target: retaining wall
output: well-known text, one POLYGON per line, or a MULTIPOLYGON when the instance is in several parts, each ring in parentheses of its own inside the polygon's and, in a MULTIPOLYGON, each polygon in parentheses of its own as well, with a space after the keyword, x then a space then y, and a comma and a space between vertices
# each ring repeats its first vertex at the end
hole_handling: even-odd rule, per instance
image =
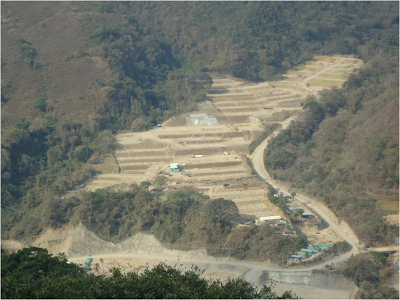
POLYGON ((121 143, 124 149, 133 149, 131 150, 137 149, 141 150, 142 149, 153 149, 162 148, 165 147, 161 144, 156 143, 152 144, 143 144, 139 143, 133 144, 125 144, 121 143))
POLYGON ((357 292, 358 288, 353 282, 342 275, 335 273, 317 270, 312 271, 265 271, 260 278, 260 284, 267 284, 269 279, 278 282, 292 284, 307 285, 319 288, 333 290, 347 290, 351 292, 351 298, 353 298, 357 292))
POLYGON ((240 171, 235 171, 217 172, 211 172, 199 173, 193 174, 193 177, 212 176, 215 175, 221 176, 220 175, 239 174, 247 174, 245 170, 238 170, 240 171))
POLYGON ((139 164, 135 165, 131 165, 121 166, 121 170, 123 171, 134 170, 141 170, 148 169, 150 166, 150 164, 139 164))
POLYGON ((223 108, 220 110, 224 113, 228 113, 243 112, 247 112, 258 111, 259 109, 258 107, 254 106, 253 107, 249 107, 233 108, 223 108))
POLYGON ((199 168, 199 169, 204 168, 215 168, 217 171, 217 168, 230 167, 235 166, 242 165, 242 162, 232 161, 228 162, 215 162, 211 163, 193 164, 189 164, 185 166, 184 165, 184 170, 194 169, 199 168))
POLYGON ((151 151, 141 152, 137 151, 133 152, 122 152, 116 153, 116 156, 119 157, 144 157, 153 156, 157 156, 164 157, 167 150, 166 148, 164 151, 151 151))
POLYGON ((195 144, 211 144, 222 143, 226 141, 226 139, 216 138, 215 139, 201 140, 187 140, 187 139, 180 141, 182 144, 186 144, 190 145, 195 144))
POLYGON ((249 123, 249 118, 253 116, 250 115, 239 115, 235 116, 227 116, 227 118, 228 122, 233 124, 242 123, 249 123))
POLYGON ((119 160, 119 164, 121 165, 131 163, 140 163, 145 162, 143 163, 150 162, 168 162, 172 159, 167 157, 166 157, 164 158, 153 158, 137 159, 133 159, 119 160))
POLYGON ((227 151, 227 147, 211 147, 207 148, 203 148, 189 149, 184 149, 176 151, 174 155, 176 156, 195 155, 212 155, 216 153, 220 153, 220 154, 227 151))
POLYGON ((228 131, 230 132, 225 132, 205 133, 194 133, 174 134, 167 134, 159 135, 160 140, 161 139, 171 139, 192 138, 196 138, 213 137, 228 138, 243 137, 244 132, 240 131, 228 131))

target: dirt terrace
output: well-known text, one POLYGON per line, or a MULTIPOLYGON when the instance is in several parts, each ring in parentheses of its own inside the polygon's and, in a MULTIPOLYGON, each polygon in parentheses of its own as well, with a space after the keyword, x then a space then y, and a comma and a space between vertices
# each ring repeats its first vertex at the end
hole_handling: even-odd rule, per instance
POLYGON ((161 126, 145 132, 120 134, 115 137, 122 148, 115 152, 115 168, 108 168, 113 172, 105 172, 86 185, 86 189, 91 190, 112 186, 125 187, 130 184, 153 179, 162 171, 169 171, 169 163, 178 163, 183 172, 170 172, 169 181, 178 181, 178 187, 187 186, 198 188, 214 198, 226 198, 235 201, 241 214, 249 214, 255 217, 279 214, 283 216, 283 212, 268 200, 266 185, 255 176, 247 162, 248 145, 263 132, 265 124, 282 122, 300 110, 306 97, 315 94, 323 88, 340 87, 350 73, 356 68, 362 65, 362 61, 351 57, 333 56, 317 56, 315 59, 288 71, 283 80, 249 84, 235 78, 219 75, 213 75, 213 84, 207 95, 209 100, 199 105, 198 111, 169 119, 161 126), (203 157, 193 158, 195 154, 203 157))

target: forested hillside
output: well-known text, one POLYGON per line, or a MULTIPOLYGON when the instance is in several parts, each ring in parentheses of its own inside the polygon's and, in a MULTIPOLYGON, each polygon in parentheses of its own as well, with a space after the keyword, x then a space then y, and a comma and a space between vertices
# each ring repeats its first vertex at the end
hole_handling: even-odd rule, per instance
POLYGON ((398 80, 399 76, 398 59, 394 48, 393 53, 383 51, 375 55, 366 68, 351 76, 342 90, 322 91, 319 101, 310 98, 304 107, 304 114, 271 142, 265 153, 265 164, 276 178, 290 183, 294 189, 299 189, 326 202, 330 208, 349 223, 362 241, 369 245, 393 243, 393 239, 398 236, 398 225, 392 226, 384 220, 384 216, 398 212, 399 164, 399 91, 398 80))
POLYGON ((316 54, 358 54, 364 60, 368 58, 368 50, 360 46, 373 47, 375 42, 379 45, 396 45, 398 36, 398 5, 393 3, 319 2, 260 2, 166 3, 130 2, 132 3, 103 4, 103 8, 112 14, 123 9, 135 16, 139 22, 146 24, 147 28, 155 28, 170 40, 173 47, 173 53, 179 57, 183 57, 184 65, 190 68, 198 67, 206 70, 232 74, 234 76, 250 80, 263 80, 273 78, 284 70, 310 59, 316 54))
MULTIPOLYGON (((2 237, 19 239, 37 234, 52 223, 48 221, 52 211, 61 201, 64 193, 94 175, 92 165, 115 148, 112 134, 122 130, 144 130, 174 115, 194 109, 199 102, 205 99, 205 92, 212 82, 209 72, 219 72, 254 81, 277 78, 287 69, 311 58, 316 54, 354 54, 369 63, 369 67, 350 79, 344 90, 325 93, 322 98, 331 98, 331 108, 311 101, 308 107, 316 112, 311 128, 291 146, 287 145, 280 157, 288 156, 283 166, 272 166, 277 177, 294 182, 296 187, 306 189, 311 193, 323 197, 333 189, 344 193, 344 185, 360 200, 355 207, 374 216, 378 213, 375 207, 362 193, 367 186, 370 193, 381 189, 398 191, 398 160, 395 152, 398 147, 396 124, 385 121, 388 114, 395 120, 398 76, 398 3, 393 2, 78 2, 2 2, 2 80, 1 87, 2 125, 2 237), (316 173, 300 173, 301 165, 310 166, 312 156, 316 173), (304 174, 322 178, 303 179, 304 174), (323 132, 338 135, 335 140, 323 132), (333 169, 334 179, 326 181, 333 169), (344 183, 355 182, 357 189, 344 183), (27 216, 26 211, 43 219, 27 216), (319 145, 331 146, 322 151, 319 145), (362 122, 366 118, 374 122, 362 122), (332 168, 326 164, 330 159, 332 168)), ((361 236, 370 236, 374 223, 362 230, 363 221, 351 218, 361 236)), ((348 202, 340 193, 334 197, 346 203, 340 206, 336 200, 330 200, 338 213, 348 211, 348 202)), ((377 237, 375 241, 389 241, 393 231, 386 230, 378 215, 370 219, 391 234, 377 237)), ((70 217, 69 207, 63 207, 61 221, 70 217)))

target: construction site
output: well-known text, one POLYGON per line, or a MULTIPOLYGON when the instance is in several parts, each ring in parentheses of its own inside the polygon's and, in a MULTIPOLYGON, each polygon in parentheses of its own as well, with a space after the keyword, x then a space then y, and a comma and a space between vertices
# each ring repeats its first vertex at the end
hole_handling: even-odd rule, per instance
MULTIPOLYGON (((82 190, 91 191, 109 187, 121 190, 128 189, 131 184, 139 184, 144 181, 153 182, 157 177, 164 176, 163 185, 149 188, 152 192, 183 189, 187 187, 194 188, 213 199, 223 198, 234 201, 239 211, 238 215, 232 217, 230 221, 234 226, 249 226, 254 223, 259 224, 266 222, 284 235, 301 235, 306 237, 309 244, 289 258, 288 265, 295 265, 318 257, 335 244, 344 241, 343 234, 337 234, 337 230, 324 223, 327 218, 325 214, 314 210, 307 203, 285 193, 272 184, 273 180, 269 178, 261 157, 267 141, 289 125, 296 118, 308 96, 317 96, 318 90, 335 86, 340 87, 350 73, 363 65, 362 61, 351 57, 333 56, 318 56, 312 61, 289 71, 283 80, 258 83, 250 83, 227 76, 212 74, 213 83, 207 94, 207 101, 200 103, 196 111, 172 118, 148 131, 142 132, 129 132, 115 135, 119 146, 113 154, 103 158, 95 167, 98 173, 93 179, 74 191, 70 195, 82 190), (278 128, 265 140, 265 131, 271 124, 277 124, 278 128), (272 203, 269 197, 271 186, 274 190, 276 197, 283 206, 278 204, 276 199, 272 203), (256 140, 262 143, 255 150, 251 151, 249 145, 256 140), (334 81, 328 81, 329 77, 334 77, 334 81), (265 169, 260 174, 260 168, 265 169)), ((93 247, 85 245, 80 237, 78 244, 83 246, 79 254, 70 252, 73 247, 64 247, 67 240, 58 243, 70 257, 76 257, 88 252, 94 254, 93 247)), ((205 249, 194 247, 194 257, 208 256, 205 249)), ((121 253, 118 249, 124 243, 111 245, 108 253, 121 253)), ((100 254, 105 254, 104 246, 97 249, 102 249, 100 254)), ((178 257, 187 252, 178 251, 178 257)), ((132 243, 127 241, 128 245, 131 249, 132 243)), ((76 235, 71 233, 71 239, 76 235)), ((153 245, 160 243, 153 241, 153 245)))
MULTIPOLYGON (((317 56, 313 60, 288 71, 283 80, 258 83, 250 83, 227 76, 212 74, 213 83, 207 94, 207 100, 199 105, 196 111, 172 118, 148 131, 123 133, 116 136, 119 147, 113 154, 103 158, 95 167, 98 173, 93 179, 65 196, 73 195, 81 190, 91 191, 109 187, 126 190, 132 184, 146 181, 153 182, 157 176, 166 177, 166 183, 156 192, 171 189, 177 190, 187 187, 195 188, 213 199, 222 198, 234 201, 240 213, 230 220, 237 226, 248 226, 253 223, 259 224, 266 222, 281 229, 282 234, 301 234, 306 236, 308 242, 307 249, 303 249, 291 257, 285 268, 272 261, 258 262, 241 262, 233 260, 229 254, 225 257, 211 257, 204 248, 187 245, 187 250, 174 250, 167 245, 163 245, 153 236, 139 233, 120 243, 113 243, 101 239, 81 225, 46 230, 32 245, 48 248, 51 253, 65 253, 70 261, 81 265, 100 275, 111 267, 121 267, 123 271, 142 271, 148 266, 153 266, 162 261, 170 264, 188 268, 195 264, 205 270, 203 277, 224 280, 231 278, 242 278, 260 287, 264 284, 273 284, 278 292, 292 290, 301 297, 353 299, 358 289, 353 283, 329 271, 333 268, 343 267, 350 256, 359 253, 359 241, 345 222, 339 221, 335 215, 321 204, 299 193, 296 197, 281 183, 276 183, 267 173, 260 157, 268 140, 291 122, 302 109, 307 96, 315 96, 323 88, 341 87, 349 74, 362 66, 363 62, 352 57, 334 56, 317 56), (298 265, 300 261, 310 261, 335 244, 342 241, 351 242, 352 249, 338 256, 308 265, 298 265), (268 125, 281 124, 252 154, 249 145, 263 135, 268 125), (284 207, 269 200, 271 185, 284 207), (298 228, 294 231, 292 223, 298 228)), ((10 240, 3 246, 12 249, 19 249, 23 245, 10 240)))
POLYGON ((266 126, 273 124, 283 124, 294 118, 301 109, 307 96, 312 95, 325 88, 340 87, 352 71, 362 66, 363 62, 352 57, 332 56, 316 56, 313 60, 288 71, 283 80, 258 83, 249 83, 232 77, 220 75, 212 75, 213 83, 207 94, 207 101, 200 104, 197 111, 172 118, 149 131, 118 134, 116 138, 121 148, 115 152, 115 159, 109 157, 100 168, 107 171, 97 175, 84 189, 91 191, 101 188, 116 186, 123 189, 134 183, 154 180, 156 176, 164 175, 169 179, 166 187, 177 189, 187 186, 193 187, 213 198, 222 198, 234 200, 239 209, 240 216, 251 219, 284 214, 280 208, 269 201, 267 195, 268 185, 256 175, 249 164, 248 158, 250 144, 265 131, 266 126))

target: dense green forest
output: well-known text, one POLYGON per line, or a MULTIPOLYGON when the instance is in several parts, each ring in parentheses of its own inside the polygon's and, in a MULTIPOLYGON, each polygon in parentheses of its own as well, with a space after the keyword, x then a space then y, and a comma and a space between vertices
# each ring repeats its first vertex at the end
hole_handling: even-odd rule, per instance
MULTIPOLYGON (((285 156, 284 166, 272 166, 276 177, 297 182, 295 186, 327 200, 335 211, 347 218, 362 238, 372 242, 389 241, 396 232, 382 221, 381 214, 363 192, 362 185, 398 189, 396 174, 398 143, 391 132, 385 133, 378 129, 375 135, 365 134, 364 144, 354 145, 365 151, 373 151, 353 158, 355 163, 334 171, 334 178, 327 180, 331 168, 314 165, 316 180, 293 178, 302 176, 297 165, 311 165, 309 157, 302 154, 318 150, 318 128, 324 128, 338 134, 336 145, 331 139, 327 153, 321 151, 317 161, 326 161, 336 155, 336 161, 343 158, 337 153, 349 153, 347 131, 355 126, 350 115, 361 115, 369 106, 369 111, 381 111, 381 119, 385 114, 383 107, 391 114, 397 98, 398 78, 398 3, 394 2, 104 2, 17 3, 4 2, 2 6, 2 192, 2 237, 19 239, 33 236, 52 224, 49 219, 62 224, 77 216, 90 217, 92 212, 83 209, 88 201, 101 202, 97 197, 134 198, 138 196, 97 194, 87 195, 85 199, 62 201, 62 194, 94 175, 92 165, 115 148, 112 134, 122 130, 144 130, 174 115, 194 109, 199 102, 205 99, 205 92, 212 82, 209 72, 225 73, 252 81, 278 78, 287 69, 312 58, 316 54, 355 54, 371 66, 351 78, 343 91, 327 92, 325 98, 332 98, 331 108, 312 101, 306 106, 316 114, 304 113, 317 119, 310 121, 313 126, 291 146, 286 147, 273 164, 279 164, 285 156), (350 206, 357 209, 358 219, 346 215, 350 206), (364 228, 363 212, 372 223, 364 228), (331 194, 333 188, 339 193, 328 199, 322 193, 331 194), (366 167, 373 169, 377 167, 381 172, 363 172, 366 167), (373 174, 361 179, 353 174, 373 174), (375 237, 373 226, 378 226, 379 234, 375 237), (354 179, 354 187, 344 184, 354 179), (27 215, 27 211, 43 220, 27 215), (361 160, 369 155, 374 159, 361 160), (284 173, 291 168, 291 175, 284 173), (342 181, 341 185, 330 183, 342 181)), ((122 207, 101 217, 120 220, 104 229, 96 218, 86 225, 103 237, 122 238, 137 230, 149 230, 168 242, 187 238, 181 233, 176 237, 161 232, 161 221, 178 227, 182 219, 166 220, 167 212, 156 218, 121 219, 122 207)), ((173 200, 159 206, 167 211, 174 210, 173 200)), ((186 219, 198 203, 189 201, 186 219)), ((229 227, 220 227, 221 235, 228 234, 229 227)), ((270 228, 260 228, 261 234, 268 235, 270 228)), ((391 124, 382 123, 380 127, 390 130, 391 124)), ((152 210, 151 204, 141 204, 152 210)), ((304 134, 299 125, 298 134, 304 134)))
POLYGON ((103 3, 100 8, 110 13, 124 12, 133 15, 141 24, 165 37, 171 42, 173 53, 178 57, 182 57, 184 66, 223 73, 229 73, 237 77, 252 80, 263 80, 273 78, 284 70, 310 59, 316 54, 358 54, 365 60, 369 54, 361 47, 372 41, 379 44, 396 45, 398 40, 398 5, 390 2, 380 3, 366 2, 362 3, 350 2, 265 2, 161 3, 135 2, 127 3, 103 3))
POLYGON ((141 273, 135 272, 122 273, 120 269, 114 268, 110 270, 111 275, 103 276, 97 276, 87 273, 74 264, 69 264, 62 255, 54 257, 47 253, 46 249, 32 247, 21 249, 17 253, 1 256, 1 297, 8 299, 12 298, 23 299, 35 298, 40 299, 163 299, 292 299, 297 297, 289 292, 279 295, 272 291, 270 287, 265 286, 259 290, 253 285, 241 279, 230 279, 224 283, 218 280, 209 280, 201 278, 202 271, 194 267, 190 270, 182 270, 178 267, 172 267, 162 263, 151 269, 147 268, 141 273))

